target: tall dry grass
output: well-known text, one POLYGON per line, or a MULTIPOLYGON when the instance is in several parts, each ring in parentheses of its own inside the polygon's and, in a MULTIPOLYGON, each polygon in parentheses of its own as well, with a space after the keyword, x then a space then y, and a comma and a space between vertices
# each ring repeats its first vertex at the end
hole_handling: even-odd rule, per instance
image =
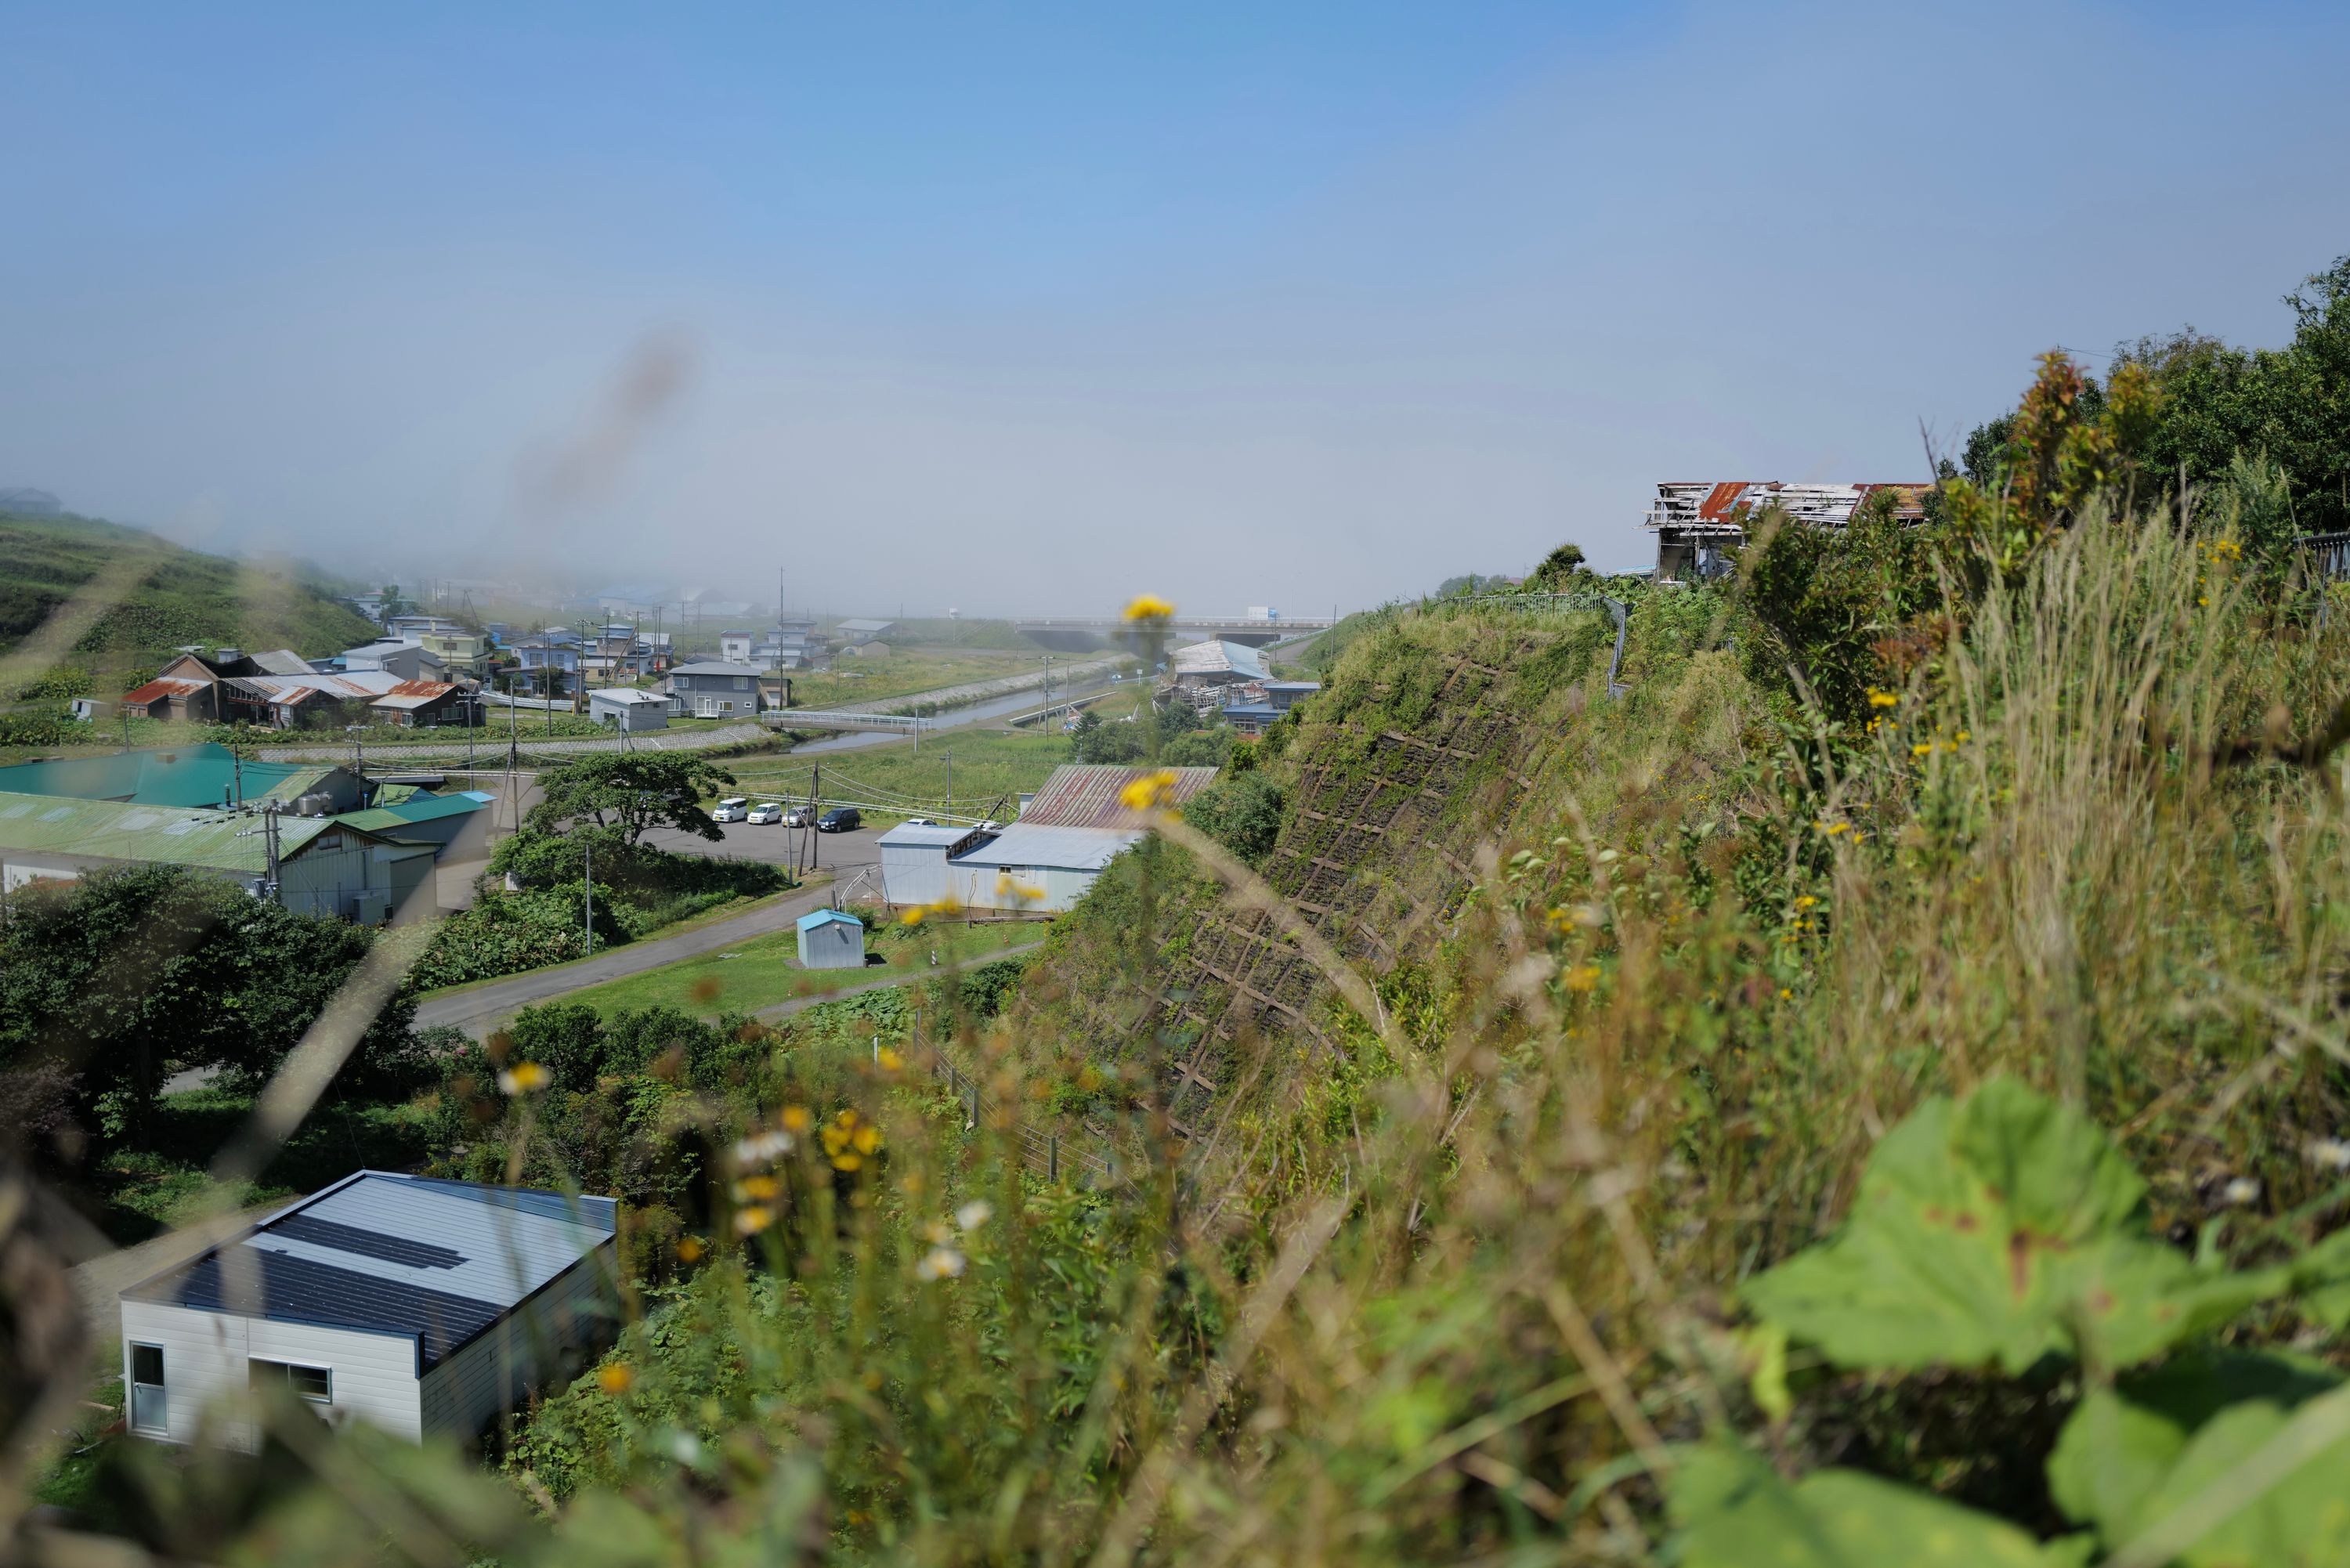
MULTIPOLYGON (((1144 1111, 1123 1182, 1087 1191, 1038 1180, 1015 1123, 1044 1119, 1060 1046, 955 1011, 884 1052, 789 1041, 758 1120, 795 1143, 738 1151, 700 1273, 648 1293, 606 1367, 527 1419, 499 1475, 283 1420, 274 1471, 213 1454, 147 1471, 146 1548, 178 1557, 602 1563, 796 1561, 1241 1564, 1666 1562, 1672 1542, 1659 1484, 1682 1439, 1737 1433, 1792 1471, 1835 1459, 2044 1523, 2037 1473, 2070 1390, 1948 1376, 1876 1383, 1797 1369, 1796 1410, 1775 1423, 1754 1407, 1738 1283, 1835 1225, 1869 1147, 1923 1095, 2012 1072, 2089 1106, 2153 1177, 2163 1219, 2199 1224, 2220 1178, 2251 1177, 2280 1217, 2332 1190, 2305 1147, 2346 1126, 2340 1014, 2350 896, 2333 770, 2256 759, 2324 723, 2344 667, 2342 622, 2300 619, 2220 542, 2154 520, 2093 518, 1969 607, 1956 636, 1856 734, 1752 688, 1720 647, 1650 650, 1629 698, 1576 701, 1531 783, 1493 818, 1476 889, 1412 961, 1369 978, 1310 940, 1344 1063, 1258 1037, 1213 1135, 1186 1146, 1144 1111), (937 1051, 986 1085, 977 1126, 920 1070, 937 1051), (818 1136, 814 1122, 874 1127, 875 1151, 818 1136)), ((1248 870, 1173 826, 1150 876, 1212 876, 1238 900, 1269 897, 1248 870)), ((1417 634, 1406 615, 1347 654, 1363 679, 1417 634)), ((722 1140, 751 1132, 740 1100, 681 1101, 722 1140)), ((1111 967, 1059 981, 1116 987, 1111 967)))

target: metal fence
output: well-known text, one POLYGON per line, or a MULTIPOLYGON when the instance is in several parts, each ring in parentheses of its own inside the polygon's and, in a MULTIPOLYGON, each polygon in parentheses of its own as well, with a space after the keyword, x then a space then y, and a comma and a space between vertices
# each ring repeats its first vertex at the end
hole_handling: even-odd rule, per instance
MULTIPOLYGON (((1116 1179, 1116 1161, 1102 1151, 1110 1147, 1105 1139, 1089 1148, 1055 1132, 1041 1130, 1015 1118, 1005 1118, 1010 1133, 1018 1142, 1024 1165, 1055 1182, 1071 1178, 1086 1186, 1107 1185, 1116 1179)), ((965 1129, 976 1129, 988 1105, 979 1082, 962 1072, 941 1052, 934 1055, 933 1075, 947 1085, 965 1107, 965 1129)))

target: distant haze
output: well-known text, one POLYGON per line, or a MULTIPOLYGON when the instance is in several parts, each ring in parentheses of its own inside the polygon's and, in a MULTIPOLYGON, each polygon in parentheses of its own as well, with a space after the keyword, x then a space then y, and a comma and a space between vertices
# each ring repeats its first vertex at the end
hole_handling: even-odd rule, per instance
POLYGON ((2192 324, 2245 342, 2287 336, 2280 294, 2350 246, 2350 130, 2339 91, 2349 26, 2341 8, 2060 4, 1970 6, 1312 5, 811 7, 107 7, 17 3, 0 15, 10 128, 0 147, 0 481, 213 548, 281 551, 371 575, 515 576, 732 587, 847 613, 1093 613, 1148 588, 1198 610, 1359 607, 1467 571, 1521 571, 1567 537, 1606 566, 1646 564, 1639 514, 1658 478, 1909 479, 1924 472, 1920 426, 1947 445, 2014 398, 2035 354, 2192 324))

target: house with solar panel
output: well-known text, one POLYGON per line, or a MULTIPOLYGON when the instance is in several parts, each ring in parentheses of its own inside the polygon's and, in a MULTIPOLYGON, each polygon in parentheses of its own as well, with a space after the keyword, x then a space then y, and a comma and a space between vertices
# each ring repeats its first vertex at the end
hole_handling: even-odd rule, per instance
POLYGON ((283 1210, 196 1257, 123 1291, 120 1305, 130 1429, 151 1438, 184 1444, 209 1431, 234 1444, 253 1442, 249 1399, 254 1390, 289 1390, 331 1422, 364 1421, 407 1438, 477 1437, 533 1390, 568 1381, 611 1335, 617 1216, 616 1200, 363 1170, 283 1210))

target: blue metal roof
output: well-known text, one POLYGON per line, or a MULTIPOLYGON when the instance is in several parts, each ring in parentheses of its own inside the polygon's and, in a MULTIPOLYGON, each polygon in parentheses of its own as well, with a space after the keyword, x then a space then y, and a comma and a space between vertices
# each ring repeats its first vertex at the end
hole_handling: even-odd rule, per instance
POLYGON ((121 1293, 127 1298, 415 1339, 420 1376, 593 1252, 617 1232, 617 1203, 614 1199, 364 1171, 185 1262, 121 1293))
POLYGON ((854 916, 842 911, 827 909, 814 911, 798 919, 795 923, 798 929, 804 931, 815 929, 827 923, 840 923, 861 927, 863 922, 854 916))

